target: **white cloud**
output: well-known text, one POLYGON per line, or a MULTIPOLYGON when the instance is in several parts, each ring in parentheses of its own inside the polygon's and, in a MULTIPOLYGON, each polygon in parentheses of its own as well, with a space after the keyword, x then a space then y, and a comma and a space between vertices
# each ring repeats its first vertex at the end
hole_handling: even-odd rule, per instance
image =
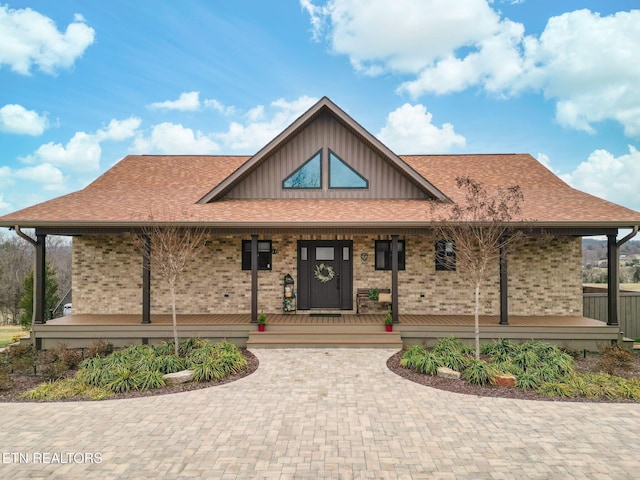
POLYGON ((640 10, 621 12, 604 17, 586 10, 579 10, 551 18, 539 39, 527 38, 525 60, 531 66, 527 74, 527 84, 541 88, 547 98, 558 99, 556 117, 561 125, 589 132, 594 132, 593 124, 610 118, 620 123, 628 136, 640 136, 640 65, 637 60, 640 56, 640 10))
POLYGON ((558 172, 552 167, 551 162, 549 156, 543 153, 538 153, 537 157, 536 158, 540 164, 541 163, 544 166, 549 170, 558 176, 558 172))
POLYGON ((605 150, 597 150, 591 153, 587 160, 579 164, 573 172, 560 176, 563 180, 575 188, 636 210, 640 211, 640 195, 638 195, 638 185, 640 185, 640 153, 634 146, 629 146, 629 153, 618 157, 605 150))
POLYGON ((329 0, 322 4, 301 0, 301 5, 310 15, 314 36, 319 39, 323 32, 334 53, 346 55, 355 69, 366 74, 396 73, 413 77, 399 85, 398 91, 417 98, 425 94, 444 94, 477 87, 497 96, 507 97, 527 91, 541 92, 545 97, 556 102, 556 120, 566 127, 592 133, 597 122, 613 120, 621 124, 627 137, 640 137, 640 39, 637 29, 640 24, 640 10, 624 11, 605 16, 584 9, 550 18, 543 32, 538 36, 526 36, 523 25, 500 16, 490 0, 373 0, 366 2, 355 0, 329 0))
POLYGON ((246 116, 248 121, 244 124, 236 122, 231 123, 227 132, 215 134, 215 138, 228 148, 246 153, 253 153, 269 142, 304 112, 317 102, 317 99, 306 96, 302 96, 290 102, 283 99, 277 100, 271 103, 271 110, 275 110, 271 117, 267 119, 267 112, 264 106, 258 106, 250 110, 246 116))
POLYGON ((161 102, 156 102, 148 105, 148 108, 153 109, 188 111, 197 111, 200 107, 199 92, 195 91, 190 92, 185 92, 181 94, 177 100, 169 100, 161 102))
POLYGON ((231 115, 236 112, 236 108, 232 106, 226 106, 222 104, 222 103, 215 99, 205 99, 203 103, 206 108, 210 108, 219 112, 225 115, 231 115))
POLYGON ((45 163, 61 167, 71 168, 75 170, 83 171, 98 170, 102 150, 96 136, 88 134, 84 132, 77 132, 65 146, 60 143, 50 142, 39 147, 33 154, 21 159, 25 163, 32 164, 41 163, 45 163))
POLYGON ((420 104, 411 105, 407 103, 388 114, 386 124, 376 136, 392 150, 400 154, 439 153, 447 151, 456 146, 464 146, 466 142, 465 138, 454 131, 453 125, 446 123, 440 128, 432 124, 432 114, 427 111, 426 107, 420 104))
POLYGON ((0 212, 7 212, 11 210, 11 204, 4 201, 3 195, 1 193, 0 195, 0 212))
POLYGON ((16 178, 42 184, 44 189, 50 191, 61 191, 65 190, 65 181, 62 172, 57 168, 49 164, 44 163, 33 167, 26 167, 15 171, 12 175, 16 178))
POLYGON ((357 0, 332 0, 320 7, 307 0, 301 2, 302 7, 310 13, 315 36, 319 35, 329 22, 328 39, 334 53, 348 55, 355 69, 368 74, 379 74, 387 71, 417 73, 437 59, 446 57, 460 47, 474 45, 495 33, 499 25, 499 17, 489 6, 485 0, 412 0, 371 0, 364 2, 357 0))
POLYGON ((0 131, 17 134, 23 134, 35 136, 41 135, 50 124, 46 115, 40 115, 35 111, 25 109, 23 106, 15 104, 8 104, 0 108, 0 131))
POLYGON ((141 122, 136 116, 123 120, 112 119, 107 127, 99 130, 94 134, 83 132, 76 132, 72 138, 66 144, 51 142, 42 145, 32 154, 21 158, 21 162, 29 164, 47 164, 57 167, 62 167, 80 171, 93 171, 99 169, 102 151, 101 142, 106 141, 121 141, 134 137, 141 122))
POLYGON ((15 72, 29 76, 32 65, 36 65, 41 71, 52 75, 59 69, 72 67, 74 63, 94 41, 95 31, 86 25, 84 19, 79 15, 74 16, 74 21, 68 25, 64 33, 58 30, 53 20, 29 8, 14 10, 5 5, 0 7, 0 67, 7 64, 15 72))
POLYGON ((154 126, 150 136, 146 137, 142 136, 138 136, 135 141, 132 150, 138 152, 148 154, 210 154, 219 150, 219 145, 206 135, 200 131, 195 132, 191 129, 178 124, 166 122, 154 126))
POLYGON ((105 140, 122 141, 133 137, 142 122, 140 118, 136 117, 131 117, 121 121, 114 119, 111 120, 109 124, 105 129, 101 129, 96 132, 97 139, 101 141, 105 140))

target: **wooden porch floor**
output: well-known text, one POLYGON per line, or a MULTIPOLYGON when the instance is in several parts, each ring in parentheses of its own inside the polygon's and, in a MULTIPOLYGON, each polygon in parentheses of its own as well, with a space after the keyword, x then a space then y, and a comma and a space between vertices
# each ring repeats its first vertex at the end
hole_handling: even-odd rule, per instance
MULTIPOLYGON (((273 325, 382 325, 384 317, 382 314, 343 314, 339 316, 316 314, 268 314, 267 323, 273 325)), ((72 315, 48 321, 46 325, 39 325, 38 329, 48 326, 130 326, 141 325, 141 315, 116 314, 114 315, 72 315)), ((524 327, 607 327, 605 322, 580 316, 510 316, 509 326, 524 327)), ((472 326, 475 318, 471 315, 419 315, 408 314, 399 316, 400 326, 472 326)), ((250 314, 193 314, 191 315, 177 315, 179 325, 221 326, 226 325, 250 325, 250 314)), ((153 314, 151 318, 151 325, 169 325, 173 322, 170 314, 153 314)), ((499 316, 480 316, 480 327, 499 326, 499 316)))

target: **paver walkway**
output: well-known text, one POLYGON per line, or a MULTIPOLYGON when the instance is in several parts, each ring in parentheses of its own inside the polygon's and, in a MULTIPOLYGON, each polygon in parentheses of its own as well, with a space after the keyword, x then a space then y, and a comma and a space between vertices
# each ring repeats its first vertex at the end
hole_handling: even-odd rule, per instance
POLYGON ((472 397, 444 392, 411 383, 387 370, 385 362, 395 352, 380 350, 317 350, 256 350, 261 366, 255 374, 225 386, 178 394, 136 399, 46 404, 1 404, 0 478, 128 479, 185 478, 226 479, 265 478, 374 478, 621 479, 640 478, 640 404, 555 403, 472 397))

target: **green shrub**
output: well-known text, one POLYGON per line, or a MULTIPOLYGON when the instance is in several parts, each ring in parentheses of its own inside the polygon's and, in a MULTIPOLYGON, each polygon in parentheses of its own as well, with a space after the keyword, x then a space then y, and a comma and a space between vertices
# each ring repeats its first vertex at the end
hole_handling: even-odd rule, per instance
POLYGON ((92 386, 88 386, 74 377, 60 381, 43 383, 31 390, 21 395, 21 398, 40 401, 55 401, 79 397, 94 400, 100 400, 108 397, 112 395, 110 391, 103 388, 99 388, 92 386))
POLYGON ((437 368, 444 366, 441 359, 439 355, 428 351, 419 360, 416 366, 416 371, 423 374, 430 375, 437 375, 437 368))
POLYGON ((534 390, 540 386, 541 382, 538 376, 533 373, 529 372, 523 372, 516 377, 516 386, 524 390, 534 390))
POLYGON ((404 351, 400 361, 401 366, 409 369, 416 370, 418 363, 426 353, 426 349, 420 345, 413 345, 404 351))
POLYGON ((440 354, 444 352, 451 351, 459 352, 465 354, 469 354, 473 353, 473 349, 462 342, 462 341, 452 336, 440 339, 436 344, 432 350, 435 354, 440 354))
POLYGON ((463 371, 469 363, 471 359, 469 356, 464 354, 459 351, 450 351, 444 351, 439 354, 440 359, 444 366, 459 372, 463 371))
POLYGON ((208 343, 201 347, 193 350, 187 355, 186 359, 186 364, 190 369, 192 365, 194 365, 205 362, 208 358, 216 355, 218 350, 214 346, 208 343))
POLYGON ((225 365, 215 357, 211 357, 202 363, 196 364, 193 368, 195 381, 204 381, 221 380, 228 375, 225 365))
POLYGON ((508 358, 514 355, 518 351, 519 347, 517 344, 507 339, 499 339, 491 343, 483 344, 481 347, 481 353, 485 355, 489 355, 493 357, 498 357, 508 358))
POLYGON ((567 381, 572 397, 597 398, 600 394, 599 386, 595 383, 586 375, 575 375, 571 377, 568 377, 567 381))
POLYGON ((88 385, 100 387, 104 387, 112 380, 112 371, 113 367, 109 367, 105 357, 96 356, 85 360, 80 364, 80 368, 76 376, 81 380, 88 385))
POLYGON ((117 393, 126 392, 133 390, 139 390, 139 384, 140 380, 133 371, 125 367, 120 366, 114 368, 109 382, 105 386, 112 391, 117 393))
POLYGON ((536 368, 540 362, 540 358, 538 354, 534 349, 526 348, 522 348, 513 356, 512 361, 518 367, 525 371, 536 368))
POLYGON ((621 379, 618 384, 618 394, 619 398, 630 399, 636 401, 640 401, 640 381, 633 379, 634 380, 626 379, 621 379))
POLYGON ((546 382, 548 383, 543 383, 538 387, 534 390, 538 393, 549 396, 570 397, 572 392, 571 388, 568 384, 560 382, 546 382))
POLYGON ((165 386, 165 382, 163 378, 163 373, 157 370, 142 370, 136 373, 135 377, 137 389, 141 390, 145 390, 159 388, 165 386))
POLYGON ((186 361, 183 359, 174 355, 163 355, 156 358, 155 364, 157 369, 164 374, 173 373, 178 372, 185 369, 186 361))
POLYGON ((471 384, 482 385, 487 385, 492 384, 494 378, 497 373, 494 365, 488 363, 482 360, 471 359, 462 374, 462 378, 471 384))

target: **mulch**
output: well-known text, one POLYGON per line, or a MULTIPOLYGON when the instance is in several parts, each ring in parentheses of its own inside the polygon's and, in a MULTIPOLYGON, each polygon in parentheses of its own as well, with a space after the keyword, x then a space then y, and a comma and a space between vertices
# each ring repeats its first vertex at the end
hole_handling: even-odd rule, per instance
MULTIPOLYGON (((109 397, 107 400, 129 398, 136 398, 170 394, 190 391, 213 387, 226 384, 247 376, 256 371, 259 365, 258 359, 250 352, 242 347, 241 351, 248 363, 247 367, 239 373, 230 376, 220 381, 202 382, 192 382, 155 389, 140 391, 132 391, 115 394, 109 397)), ((12 375, 13 382, 13 386, 10 390, 0 391, 0 402, 34 402, 34 401, 21 398, 20 395, 34 388, 43 382, 42 376, 38 375, 12 375)), ((59 400, 69 402, 76 401, 83 401, 84 399, 74 399, 59 400)), ((71 369, 66 376, 72 376, 77 372, 71 369)))
MULTIPOLYGON (((535 392, 512 387, 484 386, 472 385, 463 380, 450 379, 441 377, 422 374, 400 366, 400 362, 403 352, 399 351, 387 360, 387 367, 396 374, 413 382, 426 386, 455 393, 485 397, 496 397, 513 399, 561 402, 625 403, 638 403, 628 399, 616 399, 612 400, 604 399, 555 397, 539 394, 535 392)), ((580 372, 595 372, 599 371, 597 364, 600 355, 594 354, 588 354, 586 358, 575 358, 576 369, 580 372)), ((634 354, 634 363, 630 371, 616 373, 627 378, 633 378, 640 379, 640 358, 639 354, 634 354)))
MULTIPOLYGON (((409 369, 400 366, 400 360, 403 352, 399 351, 388 359, 387 366, 394 373, 410 381, 426 386, 455 393, 485 397, 495 397, 512 399, 565 402, 635 403, 631 400, 619 399, 614 400, 600 399, 552 397, 521 389, 505 387, 471 385, 464 381, 421 374, 409 369)), ((108 399, 136 398, 184 392, 213 387, 229 383, 250 375, 257 370, 259 363, 258 359, 249 351, 243 348, 242 353, 247 360, 248 365, 244 370, 221 381, 203 382, 193 382, 151 390, 126 392, 113 395, 108 399)), ((0 402, 33 402, 20 398, 21 394, 39 385, 43 380, 40 375, 12 375, 13 386, 10 390, 0 391, 0 402)), ((583 372, 595 372, 599 370, 597 364, 599 358, 598 354, 590 354, 585 358, 580 357, 575 360, 577 370, 583 372)), ((640 355, 634 353, 634 363, 630 371, 617 373, 624 377, 640 379, 640 355)), ((67 375, 73 376, 76 371, 70 370, 67 375)), ((62 401, 81 401, 76 398, 62 401)))

